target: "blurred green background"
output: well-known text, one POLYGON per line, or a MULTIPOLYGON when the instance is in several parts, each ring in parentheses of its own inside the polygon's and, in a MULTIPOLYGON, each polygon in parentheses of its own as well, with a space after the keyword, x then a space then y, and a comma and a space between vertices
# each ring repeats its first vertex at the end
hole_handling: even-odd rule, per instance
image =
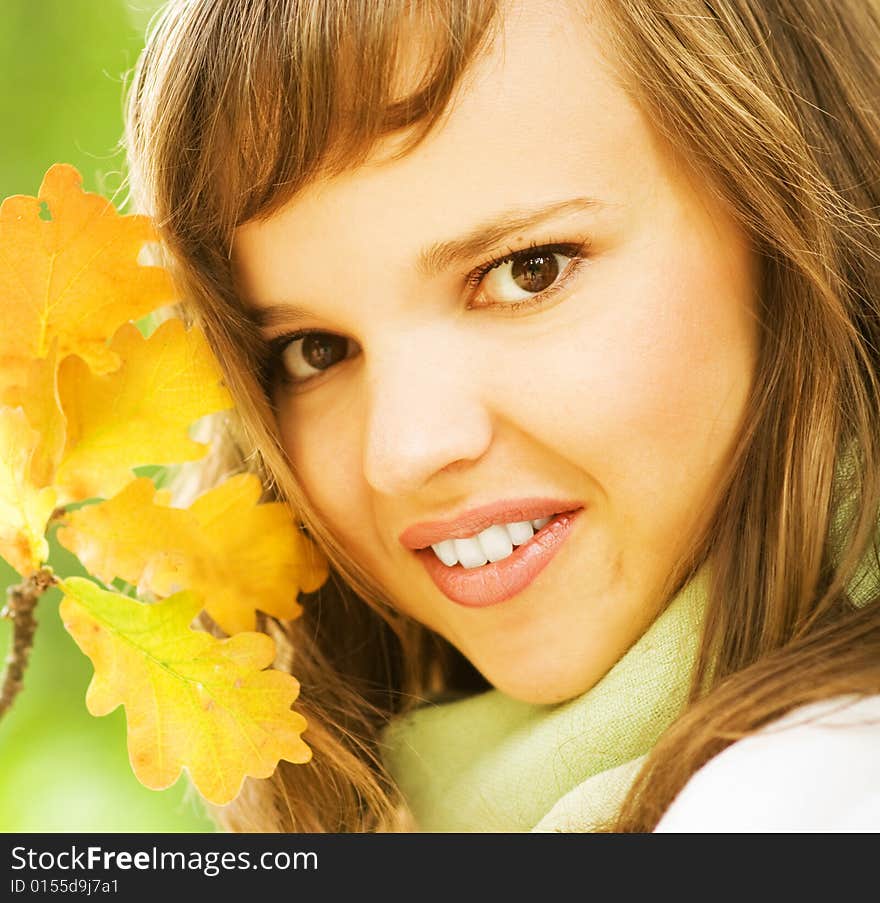
MULTIPOLYGON (((161 4, 160 0, 0 0, 0 196, 37 193, 44 172, 54 161, 74 164, 83 176, 85 188, 112 197, 122 182, 123 156, 119 151, 125 79, 137 60, 149 20, 161 4)), ((128 763, 123 709, 99 719, 87 714, 84 699, 93 668, 63 629, 58 616, 59 594, 55 590, 42 599, 36 612, 39 626, 24 689, 10 712, 0 722, 0 832, 182 832, 214 830, 184 778, 166 792, 149 791, 137 782, 128 763)), ((53 543, 50 563, 59 573, 72 574, 75 560, 53 543)), ((4 589, 18 577, 0 558, 0 585, 4 589)), ((0 648, 5 658, 11 631, 8 622, 0 622, 0 648)))

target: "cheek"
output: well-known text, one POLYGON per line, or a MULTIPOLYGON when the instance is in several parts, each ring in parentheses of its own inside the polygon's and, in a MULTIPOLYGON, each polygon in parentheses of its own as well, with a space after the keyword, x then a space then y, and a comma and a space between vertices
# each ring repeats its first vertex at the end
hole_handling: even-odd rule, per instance
POLYGON ((372 538, 365 535, 369 505, 362 476, 357 435, 358 423, 356 419, 332 408, 310 410, 302 415, 300 424, 290 412, 292 405, 281 398, 279 402, 279 427, 281 440, 299 482, 317 513, 336 535, 349 546, 362 544, 372 549, 374 543, 364 541, 372 538))
POLYGON ((751 275, 745 255, 735 261, 709 252, 698 240, 689 248, 651 239, 601 263, 578 300, 578 322, 565 324, 543 371, 547 397, 555 397, 551 418, 547 405, 535 404, 532 416, 545 427, 544 436, 573 464, 590 475, 621 529, 661 541, 670 530, 679 528, 710 491, 739 425, 754 370, 756 339, 751 310, 751 275))

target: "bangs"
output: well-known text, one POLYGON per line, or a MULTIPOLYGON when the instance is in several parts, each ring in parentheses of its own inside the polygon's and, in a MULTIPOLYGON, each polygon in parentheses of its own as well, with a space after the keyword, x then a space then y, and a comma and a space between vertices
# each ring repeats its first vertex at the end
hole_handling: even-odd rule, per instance
POLYGON ((489 0, 193 0, 170 3, 152 29, 129 96, 128 143, 133 189, 172 247, 193 257, 208 243, 228 248, 235 226, 271 214, 316 176, 332 176, 365 162, 381 138, 399 132, 404 139, 393 157, 405 155, 426 136, 445 110, 464 71, 488 39, 496 5, 489 0))

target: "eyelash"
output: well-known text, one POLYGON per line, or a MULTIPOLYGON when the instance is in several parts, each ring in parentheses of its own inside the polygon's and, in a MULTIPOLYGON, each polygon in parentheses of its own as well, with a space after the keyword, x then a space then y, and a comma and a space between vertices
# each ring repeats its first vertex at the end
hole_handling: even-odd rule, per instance
MULTIPOLYGON (((539 252, 569 257, 570 261, 558 278, 549 288, 529 298, 518 301, 487 305, 469 309, 503 309, 510 314, 523 309, 543 306, 564 289, 586 261, 589 250, 589 241, 575 242, 554 242, 541 244, 534 242, 523 248, 516 249, 487 261, 468 273, 464 275, 465 286, 471 289, 477 288, 491 271, 518 258, 526 258, 539 252)), ((314 377, 303 380, 294 380, 280 361, 284 351, 292 342, 313 334, 331 334, 324 330, 302 329, 274 337, 267 342, 267 352, 262 371, 262 382, 268 393, 275 379, 287 387, 296 387, 309 383, 314 377)))
POLYGON ((589 241, 584 241, 579 243, 561 242, 541 244, 534 242, 524 248, 509 250, 507 254, 491 259, 465 276, 465 284, 471 288, 476 288, 493 269, 511 262, 517 258, 527 258, 541 252, 548 254, 557 254, 570 258, 570 262, 557 280, 548 288, 526 299, 494 305, 487 305, 488 309, 503 309, 511 312, 544 305, 559 292, 565 288, 570 280, 585 261, 589 248, 589 241))

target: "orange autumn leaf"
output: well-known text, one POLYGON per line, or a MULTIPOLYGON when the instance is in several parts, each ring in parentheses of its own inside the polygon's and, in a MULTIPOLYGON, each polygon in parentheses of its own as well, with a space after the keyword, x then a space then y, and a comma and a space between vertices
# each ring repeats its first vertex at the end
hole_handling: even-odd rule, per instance
POLYGON ((201 417, 231 407, 232 401, 203 334, 177 320, 166 321, 146 339, 131 321, 173 300, 166 272, 137 263, 144 245, 155 237, 146 218, 119 216, 107 200, 82 191, 79 176, 70 166, 54 166, 47 174, 38 198, 11 197, 0 207, 0 305, 5 329, 0 336, 0 555, 24 575, 32 575, 49 557, 45 533, 52 516, 70 519, 60 534, 88 568, 108 581, 119 575, 161 601, 148 605, 76 577, 61 581, 65 626, 96 667, 86 702, 95 715, 126 707, 130 761, 139 780, 150 788, 168 787, 185 769, 205 798, 222 805, 234 798, 246 777, 269 777, 280 761, 308 762, 312 753, 301 738, 306 721, 291 709, 300 687, 292 675, 269 669, 276 651, 272 638, 254 631, 257 609, 284 619, 299 615, 298 592, 316 590, 327 577, 327 561, 297 528, 289 508, 279 503, 259 504, 262 486, 254 475, 241 475, 204 494, 187 509, 171 508, 169 494, 132 477, 136 466, 173 464, 202 458, 208 447, 190 438, 190 427, 201 417), (224 641, 191 626, 202 609, 234 637, 224 641), (72 512, 55 507, 102 496, 110 500, 72 512))
POLYGON ((312 753, 300 737, 306 721, 290 708, 300 689, 292 676, 267 669, 276 653, 270 637, 252 632, 258 609, 285 619, 298 615, 297 593, 315 589, 327 578, 327 561, 298 530, 287 507, 278 503, 259 504, 261 487, 255 475, 238 476, 202 496, 188 509, 171 508, 169 494, 132 477, 135 466, 173 464, 201 459, 208 447, 189 436, 194 421, 233 405, 203 334, 177 320, 165 321, 146 339, 132 321, 172 301, 170 282, 164 270, 138 263, 144 244, 156 238, 145 217, 120 216, 106 199, 82 191, 79 175, 69 166, 51 167, 36 198, 12 197, 0 206, 0 302, 5 330, 0 335, 0 555, 27 577, 39 569, 49 555, 45 532, 54 515, 71 519, 61 534, 91 571, 109 581, 119 575, 163 601, 148 605, 78 578, 62 580, 65 626, 96 667, 86 703, 95 715, 126 706, 131 760, 136 776, 149 787, 162 788, 174 782, 184 768, 206 798, 221 805, 234 797, 246 776, 268 777, 280 761, 307 762, 312 753), (234 637, 224 641, 190 626, 202 609, 234 637), (55 506, 97 498, 110 500, 66 514, 55 506))
POLYGON ((15 384, 0 387, 0 404, 22 408, 29 423, 39 434, 39 441, 34 449, 30 472, 30 478, 35 486, 42 487, 51 485, 65 445, 66 437, 66 425, 57 391, 57 340, 46 357, 23 361, 15 384))
POLYGON ((107 198, 82 191, 80 174, 70 165, 56 164, 47 171, 37 197, 19 195, 7 198, 0 207, 0 298, 2 302, 4 328, 0 334, 0 385, 15 381, 20 361, 46 357, 55 340, 59 360, 69 354, 78 354, 95 372, 109 372, 120 364, 116 353, 105 345, 121 324, 145 315, 174 300, 169 278, 163 268, 139 265, 138 258, 145 243, 155 240, 155 233, 147 217, 119 215, 107 198))
MULTIPOLYGON (((169 506, 165 497, 159 494, 150 479, 140 478, 132 481, 115 496, 101 503, 84 507, 68 515, 55 536, 60 544, 76 555, 89 572, 108 585, 117 577, 137 587, 143 595, 149 590, 143 575, 155 569, 175 569, 183 575, 187 550, 192 551, 194 521, 186 510, 169 506), (147 537, 150 548, 143 546, 147 537)), ((181 579, 175 589, 192 588, 181 579)))
POLYGON ((23 576, 36 570, 48 557, 48 545, 45 538, 46 525, 56 505, 56 493, 51 487, 39 488, 31 481, 31 462, 39 443, 39 434, 31 428, 22 408, 0 407, 0 555, 23 576))
POLYGON ((133 481, 112 499, 73 512, 58 533, 59 542, 77 555, 89 571, 107 583, 117 577, 137 586, 140 592, 163 596, 183 588, 194 590, 204 598, 207 612, 228 635, 256 628, 256 609, 286 620, 302 612, 296 600, 299 591, 312 592, 325 582, 328 571, 326 558, 295 526, 288 506, 275 502, 258 504, 261 491, 260 480, 253 474, 239 474, 200 496, 188 509, 168 508, 147 478, 133 481))
MULTIPOLYGON (((253 608, 281 618, 290 617, 286 612, 291 608, 290 594, 300 591, 307 593, 317 590, 328 578, 328 559, 295 527, 289 507, 280 503, 257 504, 262 488, 259 480, 254 474, 240 474, 198 497, 189 509, 198 522, 202 535, 214 550, 214 571, 210 572, 212 596, 205 609, 226 632, 231 633, 255 628, 253 608)), ((204 574, 206 581, 210 573, 206 570, 204 574)))
POLYGON ((200 794, 215 804, 224 805, 236 797, 246 776, 265 778, 272 774, 280 760, 301 763, 311 760, 311 751, 300 736, 306 727, 306 719, 290 708, 299 693, 299 683, 289 674, 267 669, 276 654, 272 639, 263 633, 243 633, 223 641, 189 627, 203 605, 195 594, 184 591, 156 604, 143 604, 74 576, 60 583, 64 596, 59 610, 65 626, 94 665, 95 672, 87 693, 87 707, 92 715, 103 716, 123 704, 126 711, 130 762, 138 779, 149 788, 162 789, 172 785, 185 767, 200 794))
POLYGON ((82 359, 70 356, 61 363, 58 379, 58 391, 67 424, 66 444, 54 480, 64 502, 113 495, 132 479, 131 468, 146 464, 161 465, 194 460, 203 457, 208 447, 189 438, 188 428, 197 418, 232 406, 228 391, 220 385, 220 371, 200 330, 186 330, 181 320, 174 319, 163 322, 146 340, 132 323, 121 326, 109 348, 123 362, 117 371, 104 375, 93 374, 82 359))

